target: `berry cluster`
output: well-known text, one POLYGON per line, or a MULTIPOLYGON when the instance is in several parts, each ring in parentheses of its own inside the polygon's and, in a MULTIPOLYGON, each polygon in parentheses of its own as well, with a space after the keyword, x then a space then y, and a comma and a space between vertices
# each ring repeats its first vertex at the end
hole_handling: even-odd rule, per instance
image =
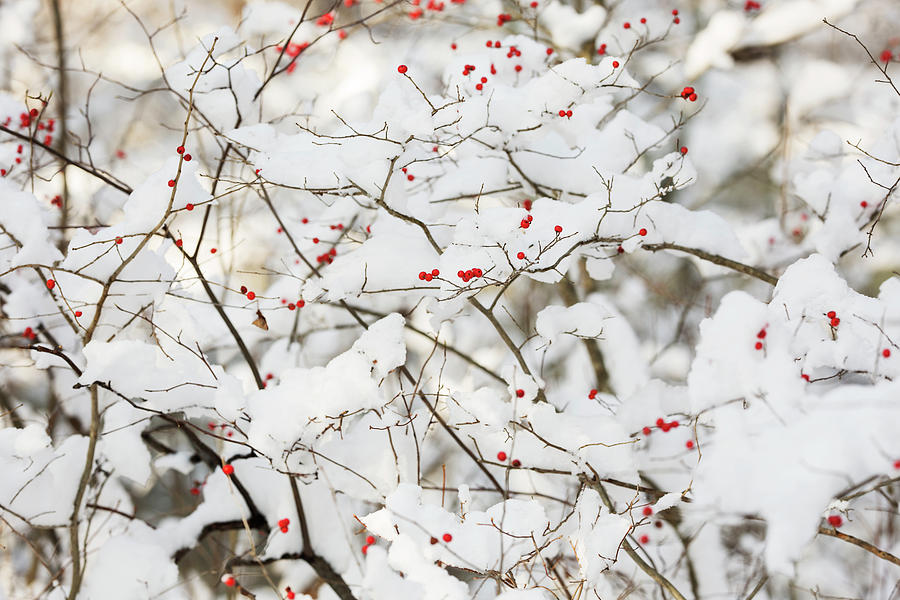
POLYGON ((440 275, 439 270, 435 268, 431 272, 421 271, 418 275, 418 279, 429 282, 440 275))
POLYGON ((469 270, 464 271, 460 270, 457 274, 460 279, 467 283, 472 279, 476 279, 483 276, 483 271, 479 268, 474 268, 469 270))
POLYGON ((692 102, 696 101, 698 97, 696 93, 694 88, 686 85, 683 89, 680 95, 682 98, 688 100, 692 102))
MULTIPOLYGON (((508 457, 507 453, 503 451, 499 451, 496 456, 498 461, 502 463, 506 461, 508 457)), ((521 461, 517 459, 513 459, 510 463, 512 467, 517 468, 521 466, 521 461)))
POLYGON ((282 533, 287 533, 289 529, 288 527, 290 522, 291 521, 287 518, 283 518, 278 521, 278 526, 280 529, 282 533))
MULTIPOLYGON (((679 426, 679 423, 676 419, 670 422, 666 422, 663 418, 658 418, 655 424, 661 431, 666 432, 679 426)), ((645 435, 650 435, 652 432, 652 428, 648 426, 642 427, 642 433, 645 435)))
POLYGON ((833 310, 826 313, 827 320, 829 318, 829 323, 832 328, 837 328, 840 323, 840 318, 837 316, 836 311, 833 310))
POLYGON ((497 18, 497 27, 501 27, 507 22, 512 21, 512 16, 507 13, 500 13, 497 18))
POLYGON ((761 3, 754 0, 747 0, 744 6, 744 9, 746 12, 757 11, 761 9, 761 3))
POLYGON ((756 350, 762 350, 764 346, 763 341, 766 337, 768 324, 758 331, 757 336, 757 341, 754 346, 756 350))
POLYGON ((368 550, 369 546, 374 545, 376 541, 375 537, 371 535, 370 535, 366 537, 365 544, 362 548, 361 550, 364 555, 366 555, 368 550))

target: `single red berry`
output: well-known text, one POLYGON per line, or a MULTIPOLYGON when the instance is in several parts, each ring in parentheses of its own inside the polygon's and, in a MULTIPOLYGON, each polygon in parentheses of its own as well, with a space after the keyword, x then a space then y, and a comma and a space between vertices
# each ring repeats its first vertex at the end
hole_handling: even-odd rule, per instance
POLYGON ((222 580, 225 585, 229 587, 233 587, 235 584, 235 578, 232 576, 227 576, 222 580))
POLYGON ((517 253, 517 257, 520 261, 521 260, 525 258, 525 253, 520 251, 520 252, 517 253))
POLYGON ((430 272, 433 277, 437 277, 441 274, 440 273, 438 269, 434 269, 430 272))
POLYGON ((887 63, 891 61, 892 57, 892 52, 888 49, 886 49, 881 52, 880 58, 882 62, 887 63))
POLYGON ((645 516, 649 516, 653 514, 653 508, 649 506, 645 506, 642 511, 643 515, 645 516))
POLYGON ((500 462, 505 462, 507 458, 507 454, 503 451, 501 451, 497 453, 497 460, 500 462))
POLYGON ((187 211, 191 211, 194 209, 194 205, 192 203, 188 203, 185 207, 187 211))
POLYGON ((37 117, 39 113, 39 112, 36 108, 32 108, 29 113, 31 117, 37 117))
POLYGON ((223 473, 230 476, 234 473, 234 469, 233 465, 229 464, 225 464, 222 468, 223 473))
POLYGON ((167 183, 168 187, 174 187, 175 185, 175 181, 170 179, 167 183))
POLYGON ((808 382, 810 381, 810 376, 807 374, 801 374, 801 378, 808 382))
POLYGON ((680 149, 680 153, 685 156, 688 152, 688 148, 686 146, 682 146, 680 149))
POLYGON ((408 69, 406 65, 399 65, 397 69, 399 73, 404 74, 406 73, 408 69))
POLYGON ((658 418, 656 421, 656 425, 660 427, 662 427, 665 423, 664 419, 662 418, 658 418))
POLYGON ((368 545, 364 545, 361 549, 363 555, 367 555, 368 547, 369 547, 368 545))
POLYGON ((567 118, 571 118, 573 114, 573 111, 569 110, 566 111, 566 116, 567 118))
POLYGON ((176 246, 180 248, 183 246, 183 240, 181 239, 179 239, 175 241, 176 246))
POLYGON ((184 156, 184 160, 187 161, 191 161, 192 159, 192 158, 191 154, 185 154, 184 156))
POLYGON ((891 350, 887 348, 886 348, 882 350, 882 356, 885 358, 889 358, 891 355, 891 350))
POLYGON ((375 541, 376 541, 374 536, 369 535, 369 536, 366 537, 366 544, 371 545, 375 543, 375 541))
POLYGON ((410 174, 408 174, 407 177, 408 181, 413 181, 415 179, 414 175, 410 174))
POLYGON ((547 48, 546 50, 546 54, 549 56, 552 55, 554 50, 551 48, 547 48))
POLYGON ((763 346, 762 342, 756 342, 754 347, 755 347, 756 350, 761 350, 763 346))
POLYGON ((866 208, 868 205, 867 201, 864 200, 860 202, 860 206, 863 208, 866 208))
POLYGON ((673 9, 672 11, 672 15, 675 16, 676 16, 680 13, 679 12, 677 9, 673 9))
POLYGON ((559 109, 558 115, 561 117, 565 117, 566 113, 567 112, 563 109, 561 109, 560 111, 559 109))
POLYGON ((46 285, 49 290, 53 290, 56 284, 56 283, 54 279, 47 279, 46 281, 46 285))
POLYGON ((449 533, 444 533, 442 537, 442 538, 444 542, 448 542, 452 541, 452 535, 449 533))
POLYGON ((673 20, 674 24, 680 24, 680 19, 679 17, 675 17, 673 20))
POLYGON ((557 233, 561 233, 563 229, 560 225, 556 225, 553 230, 557 233))
POLYGON ((116 237, 115 239, 115 243, 118 244, 122 244, 123 242, 123 238, 121 237, 116 237))
POLYGON ((193 486, 190 490, 190 493, 195 496, 200 494, 200 490, 198 488, 194 487, 193 486))
POLYGON ((763 328, 757 333, 757 337, 760 339, 764 339, 766 337, 767 333, 765 329, 763 328))
POLYGON ((676 420, 674 420, 668 424, 670 428, 675 428, 679 427, 679 422, 676 420))
POLYGON ((650 427, 646 426, 642 428, 642 433, 645 435, 650 435, 652 431, 650 427))
POLYGON ((312 241, 314 244, 318 244, 319 242, 320 241, 318 237, 314 237, 313 236, 312 241))
POLYGON ((694 445, 694 444, 693 440, 687 440, 685 444, 686 448, 689 449, 693 449, 694 445))
POLYGON ((286 527, 281 527, 280 529, 282 533, 287 533, 289 531, 288 527, 284 526, 286 527))
POLYGON ((252 301, 256 298, 255 292, 251 291, 249 291, 246 295, 247 299, 252 301))
POLYGON ((837 327, 840 323, 840 319, 836 317, 830 320, 830 325, 833 327, 837 327))
POLYGON ((210 251, 213 255, 214 254, 217 252, 217 248, 213 247, 215 248, 211 248, 210 251))
POLYGON ((895 460, 893 464, 894 469, 900 469, 900 460, 895 460))
POLYGON ((516 468, 520 467, 521 465, 521 461, 517 459, 514 459, 511 463, 512 466, 516 468))
POLYGON ((639 233, 640 236, 646 236, 648 232, 646 228, 641 228, 638 233, 639 233))
POLYGON ((641 18, 640 21, 642 24, 646 24, 647 20, 646 18, 641 18))
POLYGON ((523 389, 517 389, 516 391, 516 395, 519 399, 520 398, 524 397, 525 393, 523 389))
POLYGON ((301 299, 297 301, 297 304, 298 308, 303 308, 305 305, 305 301, 301 299))
POLYGON ((630 29, 631 27, 631 26, 630 22, 626 22, 623 24, 623 28, 626 29, 630 29))
POLYGON ((75 317, 81 317, 83 313, 79 310, 76 310, 74 313, 75 317))
POLYGON ((289 586, 285 590, 286 599, 289 600, 294 600, 295 598, 295 592, 293 592, 289 586))
POLYGON ((426 276, 426 272, 424 271, 420 271, 418 275, 418 278, 421 280, 425 280, 426 276))
POLYGON ((618 68, 620 65, 621 64, 617 61, 615 59, 612 63, 612 67, 614 68, 618 68))
POLYGON ((843 522, 842 516, 838 515, 830 515, 827 520, 829 524, 836 528, 841 526, 843 522))
POLYGON ((642 545, 646 544, 648 543, 650 539, 648 535, 645 534, 645 535, 640 536, 639 540, 642 545))
POLYGON ((182 154, 186 151, 185 150, 184 146, 180 146, 178 147, 177 147, 176 151, 178 154, 182 154))

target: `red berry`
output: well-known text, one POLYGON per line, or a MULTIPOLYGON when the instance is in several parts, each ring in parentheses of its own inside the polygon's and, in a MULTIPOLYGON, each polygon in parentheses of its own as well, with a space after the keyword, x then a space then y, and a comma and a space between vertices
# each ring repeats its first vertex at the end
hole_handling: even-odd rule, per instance
POLYGON ((686 146, 682 146, 680 149, 680 153, 685 156, 688 152, 688 148, 686 146))
POLYGON ((801 374, 801 378, 808 382, 810 381, 810 376, 807 374, 801 374))
POLYGON ((614 68, 618 68, 620 64, 618 61, 614 60, 612 63, 612 67, 614 68))
POLYGON ((591 389, 588 395, 589 399, 595 399, 597 395, 598 391, 599 390, 594 389, 591 389))
POLYGON ((376 541, 374 536, 369 535, 369 536, 366 537, 366 544, 371 545, 375 543, 375 541, 376 541))
POLYGON ((186 151, 185 150, 184 146, 180 146, 178 147, 177 147, 176 151, 178 154, 182 154, 186 151))
POLYGON ((890 62, 890 61, 892 57, 892 52, 888 49, 886 49, 881 52, 880 58, 882 62, 886 63, 890 62))
POLYGON ((641 228, 638 233, 639 233, 640 236, 646 236, 648 232, 646 228, 641 228))
POLYGON ((900 460, 895 460, 893 464, 894 469, 900 469, 900 460))
POLYGON ((368 545, 364 545, 361 549, 363 555, 367 555, 368 547, 369 547, 368 545))
POLYGON ((449 533, 444 533, 442 537, 442 538, 444 542, 448 542, 452 541, 452 535, 449 533))
POLYGON ((511 464, 513 467, 517 468, 521 466, 521 461, 517 459, 514 459, 511 464))
POLYGON ((520 398, 524 397, 525 393, 523 389, 517 389, 516 391, 516 395, 519 399, 520 398))
POLYGON ((836 317, 836 312, 834 311, 830 311, 826 314, 827 318, 832 319, 836 317))
POLYGON ((860 206, 863 208, 866 208, 868 205, 867 201, 864 200, 860 202, 860 206))
POLYGON ((642 428, 642 433, 645 435, 650 435, 652 431, 650 427, 646 426, 642 428))
POLYGON ((426 272, 424 271, 420 271, 418 275, 418 278, 421 280, 425 280, 426 276, 426 272))
POLYGON ((524 252, 521 252, 521 251, 517 253, 517 258, 521 260, 525 258, 525 256, 524 252))
POLYGON ((765 329, 763 328, 757 333, 757 337, 760 339, 764 339, 766 337, 767 333, 765 329))
POLYGON ((295 592, 293 592, 288 586, 285 591, 286 596, 287 600, 294 600, 295 598, 295 592))
POLYGON ((190 490, 190 493, 195 496, 200 494, 200 490, 198 488, 194 487, 193 486, 190 490))
POLYGON ((882 356, 885 358, 889 358, 891 355, 891 350, 887 348, 884 348, 882 352, 882 356))
POLYGON ((694 445, 694 444, 693 440, 687 440, 685 444, 686 448, 689 449, 693 449, 694 445))
POLYGON ((838 515, 830 515, 827 520, 829 524, 836 528, 841 526, 843 522, 842 516, 838 515))
POLYGON ((647 18, 641 18, 640 21, 642 24, 645 24, 647 20, 645 19, 647 18))
POLYGON ((566 113, 567 112, 563 109, 561 109, 560 111, 559 109, 558 115, 561 117, 565 117, 566 113))
POLYGON ((81 317, 83 313, 79 310, 76 310, 74 313, 75 317, 81 317))
POLYGON ((47 288, 50 290, 54 289, 56 283, 54 279, 47 279, 46 284, 47 288))
POLYGON ((643 515, 645 516, 649 516, 653 514, 653 508, 649 506, 645 506, 642 511, 643 515))
POLYGON ((756 350, 761 350, 763 346, 764 345, 760 342, 756 342, 754 347, 755 347, 756 350))
POLYGON ((217 252, 217 248, 213 247, 215 248, 211 248, 210 251, 213 255, 214 254, 217 252))
POLYGON ((281 527, 280 529, 282 533, 287 533, 289 531, 288 527, 284 526, 286 527, 281 527))
POLYGON ((184 156, 184 160, 186 161, 190 161, 192 160, 192 156, 189 154, 185 154, 184 156))
POLYGON ((185 207, 187 211, 191 211, 194 209, 194 205, 192 203, 188 203, 185 207))
POLYGON ((118 244, 122 244, 123 242, 123 238, 119 237, 116 237, 115 239, 115 243, 118 244))
POLYGON ((675 16, 676 16, 680 13, 679 12, 677 9, 673 9, 672 11, 672 15, 675 16))
POLYGON ((225 464, 222 468, 223 473, 230 476, 234 473, 234 469, 233 465, 229 464, 225 464))
POLYGON ((233 587, 235 584, 235 578, 232 576, 227 576, 222 580, 225 585, 229 587, 233 587))
POLYGON ((631 27, 631 26, 630 22, 626 22, 623 24, 623 28, 626 29, 630 29, 631 27))
POLYGON ((645 535, 640 536, 639 540, 642 545, 646 544, 648 543, 650 539, 648 535, 645 534, 645 535))
POLYGON ((183 245, 183 241, 182 239, 178 239, 175 243, 177 247, 181 248, 183 245))
POLYGON ((549 56, 553 54, 553 49, 551 48, 547 48, 546 50, 546 54, 549 56))
POLYGON ((256 296, 255 293, 256 292, 250 291, 246 294, 247 299, 250 300, 254 300, 256 296))
POLYGON ((561 233, 563 229, 560 225, 556 225, 553 230, 557 233, 561 233))
POLYGON ((297 301, 297 307, 299 308, 303 308, 305 305, 305 301, 301 299, 297 301))
POLYGON ((399 73, 404 74, 406 73, 408 69, 406 65, 399 65, 397 69, 399 73))
POLYGON ((837 327, 840 323, 840 319, 836 317, 830 320, 830 325, 833 327, 837 327))
POLYGON ((431 275, 434 277, 438 277, 440 273, 438 269, 434 269, 431 271, 431 275))
POLYGON ((497 460, 501 462, 505 462, 507 458, 507 454, 505 452, 501 451, 497 453, 497 460))
POLYGON ((673 21, 675 25, 680 23, 680 18, 676 17, 675 17, 673 21))

